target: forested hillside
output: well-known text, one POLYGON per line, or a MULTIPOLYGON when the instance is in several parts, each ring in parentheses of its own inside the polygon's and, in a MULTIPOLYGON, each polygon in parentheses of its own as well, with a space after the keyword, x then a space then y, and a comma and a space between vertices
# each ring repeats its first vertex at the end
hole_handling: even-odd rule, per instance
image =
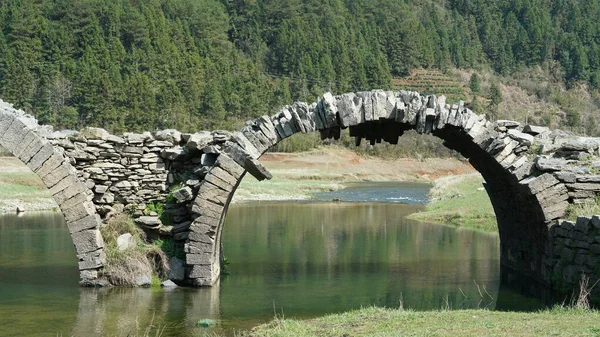
POLYGON ((414 68, 467 68, 490 67, 499 74, 508 75, 521 69, 544 64, 551 70, 553 78, 569 86, 584 82, 594 89, 600 86, 600 4, 597 0, 433 0, 147 0, 0 0, 0 97, 36 115, 41 121, 62 127, 75 128, 85 125, 101 126, 114 131, 159 129, 173 127, 186 130, 232 126, 250 117, 272 112, 279 106, 297 99, 312 100, 325 91, 340 92, 391 87, 392 79, 406 75, 414 68))

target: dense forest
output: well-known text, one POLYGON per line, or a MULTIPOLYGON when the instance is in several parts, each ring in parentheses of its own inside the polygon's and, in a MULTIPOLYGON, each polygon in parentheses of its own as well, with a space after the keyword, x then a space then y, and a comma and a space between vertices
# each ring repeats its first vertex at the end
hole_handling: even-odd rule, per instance
POLYGON ((42 122, 68 128, 90 125, 101 126, 113 131, 175 128, 187 130, 233 126, 250 117, 273 112, 277 107, 297 99, 312 100, 325 91, 340 92, 390 87, 391 79, 405 75, 413 68, 432 68, 436 69, 490 67, 499 74, 510 74, 524 67, 551 63, 553 76, 566 84, 586 83, 594 89, 600 86, 600 2, 593 0, 326 0, 0 0, 0 97, 36 115, 42 122))

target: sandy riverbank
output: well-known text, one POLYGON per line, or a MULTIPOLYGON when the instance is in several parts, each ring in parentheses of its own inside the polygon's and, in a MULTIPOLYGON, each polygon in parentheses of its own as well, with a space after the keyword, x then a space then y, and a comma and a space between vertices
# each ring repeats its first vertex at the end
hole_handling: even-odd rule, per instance
POLYGON ((263 165, 269 169, 274 178, 269 181, 259 182, 251 176, 247 175, 241 183, 234 197, 234 202, 253 200, 297 200, 308 199, 314 192, 335 190, 343 188, 345 183, 365 181, 426 182, 432 182, 441 177, 451 175, 457 175, 475 172, 473 168, 466 162, 455 159, 445 159, 435 158, 420 160, 409 158, 404 158, 396 160, 384 160, 377 158, 364 158, 347 149, 335 147, 322 147, 311 151, 300 153, 266 153, 260 160, 263 165))

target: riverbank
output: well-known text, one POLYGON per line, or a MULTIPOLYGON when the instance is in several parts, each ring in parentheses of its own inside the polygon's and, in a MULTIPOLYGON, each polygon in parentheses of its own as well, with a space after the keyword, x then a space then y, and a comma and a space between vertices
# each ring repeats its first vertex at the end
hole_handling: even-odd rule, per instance
POLYGON ((497 232, 497 225, 496 218, 493 207, 487 194, 483 186, 483 177, 478 173, 472 173, 468 174, 443 177, 436 180, 430 192, 430 201, 425 207, 424 211, 411 214, 408 218, 416 220, 444 224, 459 227, 479 230, 491 232, 497 232))
POLYGON ((302 200, 311 198, 312 194, 317 192, 338 190, 345 187, 345 183, 356 182, 373 182, 377 181, 398 182, 426 182, 431 183, 442 176, 459 175, 475 172, 473 168, 466 162, 451 158, 432 158, 421 160, 410 158, 403 158, 392 160, 359 156, 354 152, 342 147, 321 147, 310 151, 298 153, 266 153, 259 161, 274 175, 272 180, 260 182, 248 175, 243 179, 234 197, 234 202, 264 200, 302 200))
POLYGON ((0 212, 12 212, 16 211, 17 207, 21 207, 27 211, 54 210, 58 207, 52 198, 48 190, 39 177, 28 168, 18 159, 14 157, 0 157, 0 212))
POLYGON ((241 336, 252 337, 288 337, 379 336, 488 336, 525 336, 529 337, 544 336, 598 336, 600 332, 600 312, 591 310, 569 309, 559 307, 554 309, 531 313, 517 312, 503 312, 483 310, 444 310, 419 312, 408 310, 398 310, 378 308, 369 308, 307 320, 276 319, 270 323, 260 326, 241 336))

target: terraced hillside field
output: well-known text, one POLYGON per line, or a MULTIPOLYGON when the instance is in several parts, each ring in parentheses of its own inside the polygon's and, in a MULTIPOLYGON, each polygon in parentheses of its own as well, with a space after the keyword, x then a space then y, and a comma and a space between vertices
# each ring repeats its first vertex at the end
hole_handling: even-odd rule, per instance
POLYGON ((466 100, 470 99, 469 94, 469 89, 462 86, 459 79, 443 73, 437 70, 417 69, 418 70, 413 70, 409 76, 401 78, 396 78, 392 80, 392 86, 393 90, 404 90, 417 91, 423 94, 445 95, 450 103, 460 100, 466 100))

